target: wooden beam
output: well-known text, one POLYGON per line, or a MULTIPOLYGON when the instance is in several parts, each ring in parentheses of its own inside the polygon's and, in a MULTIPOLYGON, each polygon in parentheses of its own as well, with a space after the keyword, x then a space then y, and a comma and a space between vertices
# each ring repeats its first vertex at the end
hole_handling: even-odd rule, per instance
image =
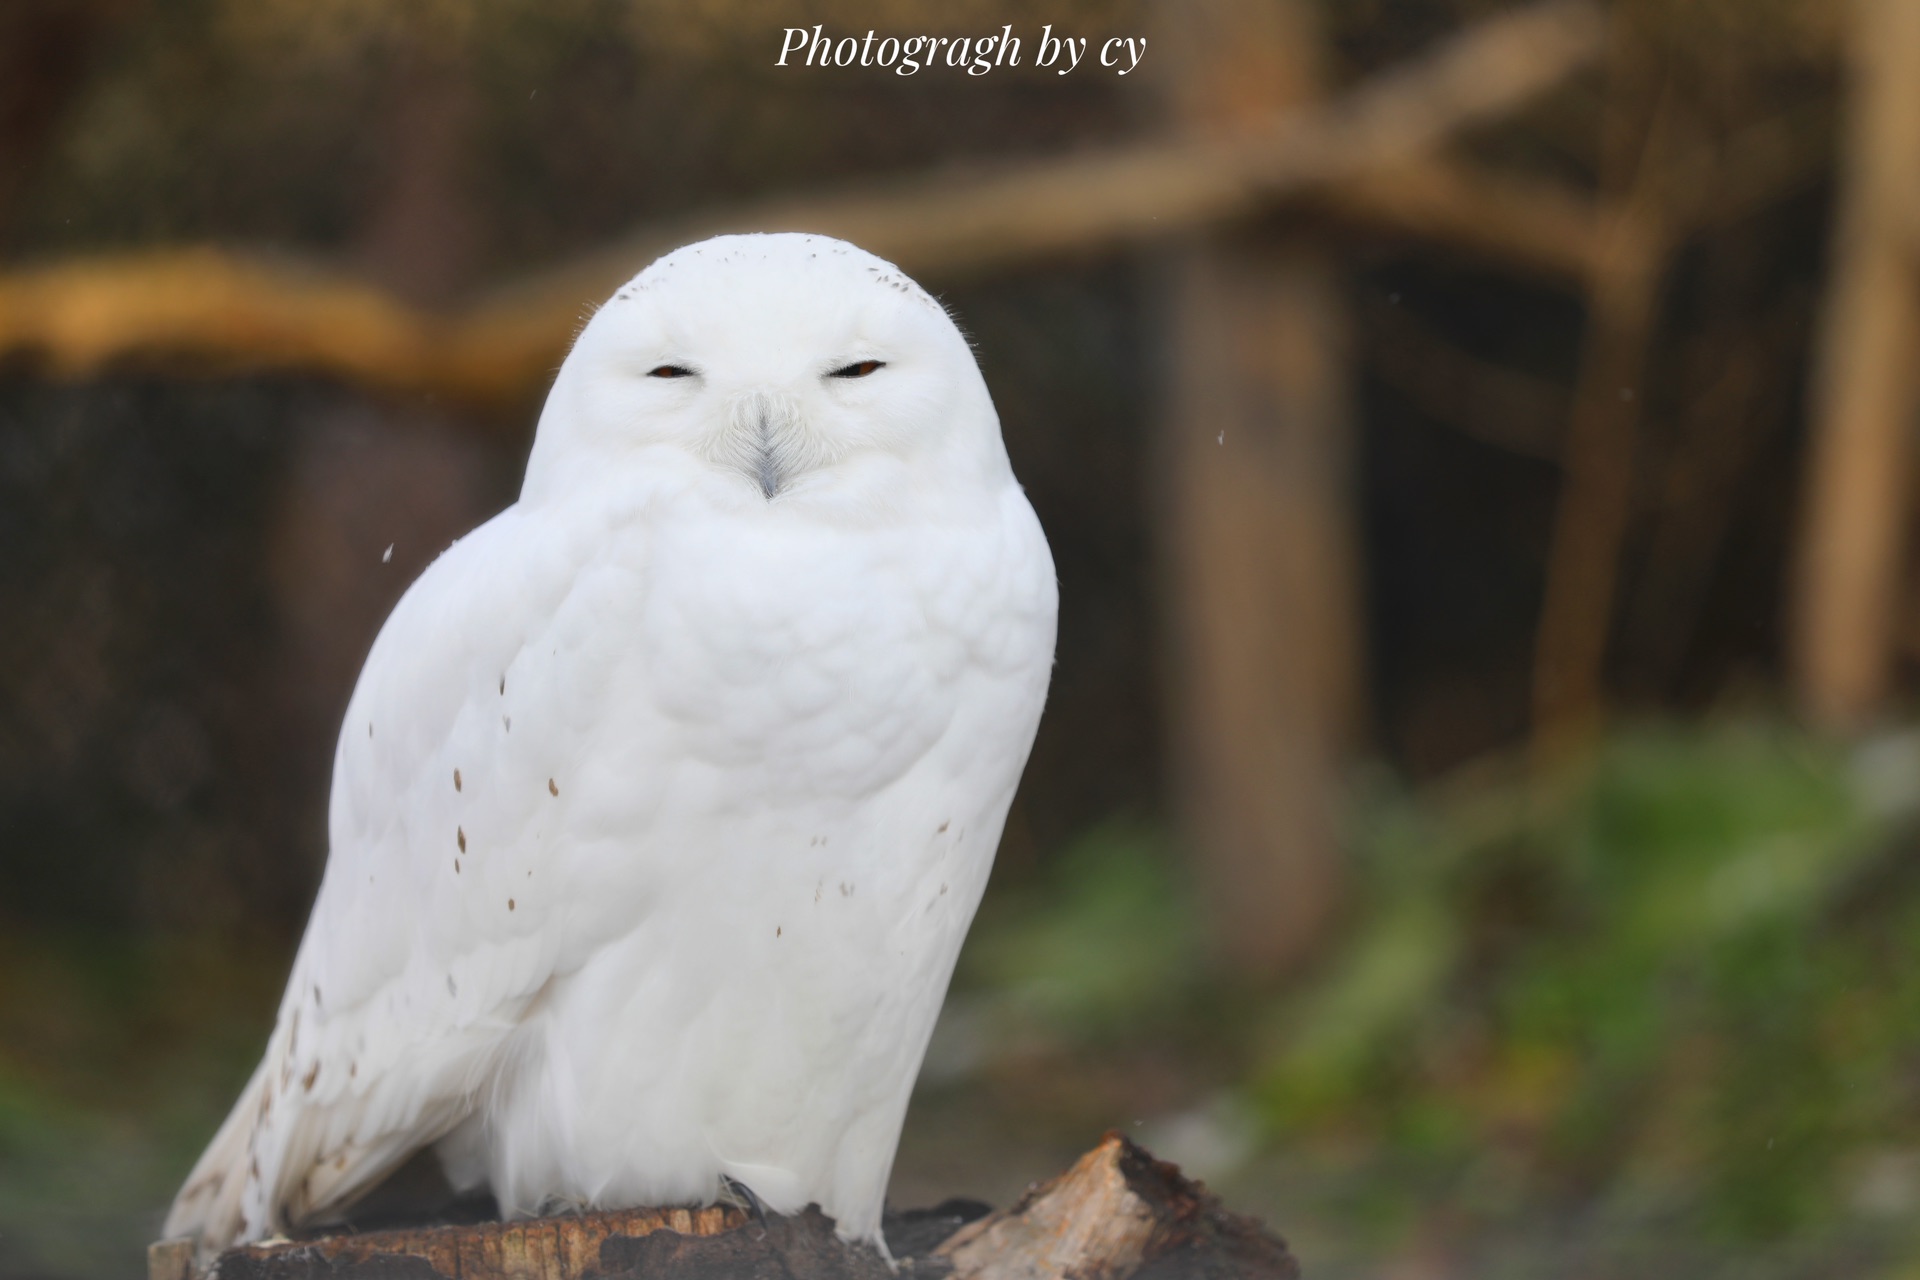
MULTIPOLYGON (((809 230, 851 240, 919 275, 941 282, 1064 255, 1081 255, 1245 217, 1281 200, 1407 164, 1459 129, 1510 112, 1591 60, 1601 44, 1598 11, 1582 0, 1550 0, 1487 20, 1329 105, 1273 116, 1245 129, 1164 138, 1044 160, 867 183, 825 193, 714 211, 649 227, 620 242, 489 292, 462 309, 435 313, 408 306, 365 281, 270 259, 252 259, 207 248, 142 252, 46 265, 0 277, 0 358, 29 356, 60 377, 82 377, 131 359, 220 374, 251 370, 301 370, 328 374, 386 392, 432 395, 484 407, 517 407, 543 388, 586 313, 659 252, 722 231, 809 230)), ((1406 221, 1449 224, 1431 178, 1406 221)), ((1358 202, 1376 209, 1390 199, 1378 186, 1358 202)))

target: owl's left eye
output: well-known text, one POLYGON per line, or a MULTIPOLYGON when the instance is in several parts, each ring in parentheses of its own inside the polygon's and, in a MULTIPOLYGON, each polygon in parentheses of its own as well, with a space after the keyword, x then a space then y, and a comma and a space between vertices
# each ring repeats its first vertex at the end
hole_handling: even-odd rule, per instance
POLYGON ((684 366, 664 364, 650 370, 647 376, 658 378, 680 378, 694 376, 694 371, 684 366))
POLYGON ((828 376, 839 378, 865 378, 880 368, 884 367, 884 362, 877 360, 864 360, 833 370, 828 376))

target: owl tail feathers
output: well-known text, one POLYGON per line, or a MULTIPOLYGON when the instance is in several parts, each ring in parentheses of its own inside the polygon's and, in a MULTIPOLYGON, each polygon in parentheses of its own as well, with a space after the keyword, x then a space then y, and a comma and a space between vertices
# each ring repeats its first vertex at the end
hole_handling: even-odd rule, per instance
POLYGON ((244 1200, 249 1181, 259 1177, 252 1150, 254 1133, 269 1085, 268 1058, 257 1069, 230 1113, 192 1170, 174 1200, 163 1227, 165 1238, 192 1237, 196 1242, 197 1261, 203 1266, 222 1250, 248 1237, 244 1200))

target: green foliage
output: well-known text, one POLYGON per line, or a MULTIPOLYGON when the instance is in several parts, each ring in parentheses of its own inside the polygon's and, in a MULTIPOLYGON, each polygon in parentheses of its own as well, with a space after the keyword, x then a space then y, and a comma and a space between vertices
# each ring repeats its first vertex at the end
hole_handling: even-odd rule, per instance
POLYGON ((101 932, 52 933, 17 930, 0 934, 0 1276, 84 1277, 137 1275, 172 1194, 258 1058, 285 957, 279 950, 230 938, 139 940, 101 932))
POLYGON ((1356 1134, 1460 1169, 1491 1151, 1520 1152, 1534 1187, 1586 1200, 1655 1184, 1708 1229, 1769 1239, 1831 1217, 1848 1195, 1847 1172, 1861 1153, 1920 1144, 1920 885, 1894 815, 1920 780, 1899 744, 1856 762, 1787 733, 1748 726, 1626 734, 1579 770, 1549 782, 1486 781, 1422 799, 1380 792, 1361 806, 1362 891, 1347 941, 1280 1010, 1277 1044, 1253 1089, 1277 1140, 1297 1142, 1315 1133, 1356 1134))
POLYGON ((998 1021, 1047 1028, 1070 1039, 1100 1038, 1138 1028, 1181 1007, 1203 974, 1199 916, 1168 858, 1161 833, 1143 823, 1121 819, 1097 826, 1050 863, 1037 883, 990 897, 962 955, 959 987, 991 1002, 998 1021))

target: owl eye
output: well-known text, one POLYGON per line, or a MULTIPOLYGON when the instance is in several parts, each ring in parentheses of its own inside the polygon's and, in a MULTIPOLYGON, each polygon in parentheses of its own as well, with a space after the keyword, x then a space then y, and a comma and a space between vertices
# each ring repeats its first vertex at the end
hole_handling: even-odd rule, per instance
POLYGON ((877 360, 865 360, 842 367, 831 372, 828 376, 839 378, 865 378, 883 366, 885 362, 877 360))
POLYGON ((664 364, 650 370, 647 376, 658 378, 680 378, 693 376, 695 371, 684 366, 664 364))

